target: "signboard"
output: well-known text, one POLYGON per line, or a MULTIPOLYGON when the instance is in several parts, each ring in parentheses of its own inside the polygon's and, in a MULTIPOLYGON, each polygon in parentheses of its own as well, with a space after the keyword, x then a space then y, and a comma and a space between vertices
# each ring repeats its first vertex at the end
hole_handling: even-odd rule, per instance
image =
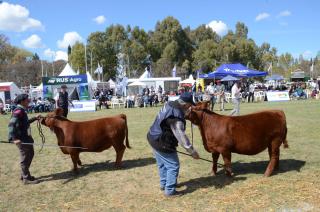
POLYGON ((0 92, 5 91, 10 91, 10 86, 0 86, 0 92))
POLYGON ((288 91, 279 92, 281 91, 277 92, 267 92, 267 97, 268 101, 288 101, 290 100, 289 93, 288 91))
POLYGON ((47 77, 43 77, 42 79, 43 85, 55 85, 72 84, 78 84, 87 83, 87 75, 85 74, 81 75, 69 76, 65 76, 47 77))
POLYGON ((43 86, 43 97, 46 98, 54 98, 57 94, 59 90, 61 85, 67 85, 68 88, 67 91, 70 95, 74 92, 77 92, 80 101, 81 100, 90 100, 89 88, 88 87, 87 76, 88 75, 84 74, 83 75, 65 76, 45 77, 42 78, 43 86))
POLYGON ((72 102, 74 106, 75 107, 70 107, 70 112, 92 112, 96 111, 96 100, 90 100, 86 101, 74 101, 72 102))

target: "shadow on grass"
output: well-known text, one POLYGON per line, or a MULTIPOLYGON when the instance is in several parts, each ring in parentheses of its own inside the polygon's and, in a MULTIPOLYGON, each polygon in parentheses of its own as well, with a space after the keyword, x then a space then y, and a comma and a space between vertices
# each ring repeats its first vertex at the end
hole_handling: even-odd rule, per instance
POLYGON ((219 189, 238 181, 242 181, 248 179, 245 177, 229 177, 223 174, 218 174, 220 175, 203 177, 192 179, 188 181, 180 183, 177 187, 181 187, 185 186, 187 187, 186 189, 181 192, 185 194, 187 193, 191 193, 201 188, 215 187, 215 188, 219 189))
POLYGON ((42 182, 44 181, 63 180, 67 180, 62 183, 64 184, 81 177, 88 175, 89 173, 107 171, 120 170, 118 171, 126 170, 139 167, 147 166, 155 163, 156 162, 154 158, 150 157, 146 158, 142 158, 130 160, 126 160, 122 161, 122 167, 120 168, 115 168, 115 162, 113 162, 109 163, 109 161, 91 164, 85 164, 79 168, 79 172, 80 173, 76 174, 72 171, 66 171, 39 177, 38 179, 42 182))
MULTIPOLYGON (((191 193, 201 188, 206 188, 214 186, 216 189, 222 188, 233 183, 237 181, 242 181, 247 179, 247 177, 242 177, 237 175, 253 173, 258 174, 264 174, 265 171, 269 162, 270 161, 261 161, 257 162, 250 162, 246 163, 238 162, 232 163, 232 169, 236 177, 229 177, 225 175, 224 169, 219 170, 216 176, 212 176, 202 177, 194 179, 178 184, 178 187, 186 186, 187 188, 181 192, 185 193, 191 193)), ((274 175, 291 171, 296 171, 300 172, 301 168, 305 165, 306 161, 291 159, 283 159, 285 160, 280 160, 280 164, 279 169, 274 171, 273 174, 274 175)))
MULTIPOLYGON (((268 165, 269 161, 259 161, 257 162, 247 162, 249 163, 238 162, 232 163, 232 167, 234 174, 238 175, 241 174, 255 173, 258 174, 264 174, 265 171, 268 165)), ((301 160, 289 159, 285 159, 281 160, 281 158, 279 164, 279 169, 278 170, 274 170, 273 175, 274 175, 291 171, 296 171, 300 172, 300 169, 304 166, 306 162, 301 160)), ((223 170, 218 171, 223 173, 223 170)))

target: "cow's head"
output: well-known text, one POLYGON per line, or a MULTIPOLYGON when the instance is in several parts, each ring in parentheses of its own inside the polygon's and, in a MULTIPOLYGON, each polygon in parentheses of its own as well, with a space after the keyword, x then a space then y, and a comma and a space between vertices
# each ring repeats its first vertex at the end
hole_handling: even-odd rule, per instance
POLYGON ((185 113, 185 118, 190 121, 194 124, 196 125, 200 125, 201 121, 201 115, 203 112, 202 105, 194 106, 189 107, 189 108, 185 113))
POLYGON ((203 109, 209 109, 210 103, 210 101, 204 101, 196 103, 196 107, 199 109, 205 110, 203 109))
POLYGON ((63 116, 63 109, 59 108, 56 109, 52 112, 48 113, 47 116, 42 118, 41 123, 42 124, 48 127, 52 130, 55 125, 55 117, 59 116, 63 116))

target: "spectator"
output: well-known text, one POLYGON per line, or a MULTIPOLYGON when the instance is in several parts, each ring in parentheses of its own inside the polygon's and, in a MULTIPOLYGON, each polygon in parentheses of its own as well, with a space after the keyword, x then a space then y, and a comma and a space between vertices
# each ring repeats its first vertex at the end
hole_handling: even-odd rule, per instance
POLYGON ((224 111, 224 107, 225 95, 225 88, 224 83, 223 85, 219 79, 217 82, 216 91, 217 101, 220 105, 220 111, 224 111))
POLYGON ((254 92, 255 88, 253 83, 251 83, 249 87, 248 104, 250 101, 251 98, 253 103, 254 99, 254 92))
POLYGON ((241 86, 239 81, 237 81, 233 86, 231 91, 231 95, 234 106, 233 110, 231 111, 230 115, 239 115, 240 111, 239 112, 240 108, 240 104, 241 96, 240 97, 241 86))
POLYGON ((208 93, 210 96, 211 107, 211 111, 215 110, 214 109, 214 105, 216 101, 216 96, 215 98, 216 93, 216 89, 214 85, 213 86, 213 82, 211 82, 207 87, 207 89, 206 89, 208 93))

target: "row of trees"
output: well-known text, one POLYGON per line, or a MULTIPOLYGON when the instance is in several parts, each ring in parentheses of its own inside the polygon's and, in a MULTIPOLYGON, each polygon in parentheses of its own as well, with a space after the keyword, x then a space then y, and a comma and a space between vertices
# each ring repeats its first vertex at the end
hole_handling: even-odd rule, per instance
MULTIPOLYGON (((115 77, 118 60, 117 55, 122 55, 126 65, 124 66, 127 76, 132 77, 137 77, 144 72, 145 64, 145 60, 150 54, 152 59, 152 71, 154 76, 170 76, 172 68, 176 65, 177 69, 177 75, 185 77, 199 69, 204 73, 211 71, 223 63, 234 63, 238 62, 248 66, 254 69, 266 71, 272 64, 272 72, 280 74, 289 77, 290 73, 295 70, 300 69, 309 73, 311 62, 301 57, 295 58, 289 53, 278 55, 276 47, 272 47, 267 42, 257 46, 254 40, 248 37, 248 27, 243 23, 239 22, 236 24, 235 31, 229 31, 226 35, 222 37, 217 34, 209 27, 205 25, 200 25, 195 30, 189 27, 183 28, 177 19, 173 17, 168 17, 163 20, 156 23, 155 30, 146 32, 143 28, 118 25, 111 25, 104 31, 92 32, 87 39, 86 44, 78 42, 68 49, 69 62, 71 63, 74 69, 84 72, 86 68, 86 63, 89 70, 95 69, 99 64, 103 66, 105 79, 115 77)), ((38 73, 38 78, 31 78, 38 79, 41 72, 41 66, 38 61, 40 57, 25 50, 13 47, 9 44, 5 36, 0 36, 0 74, 12 70, 12 64, 33 63, 37 64, 32 71, 38 73)), ((318 57, 313 60, 314 66, 314 76, 320 75, 320 64, 318 57)), ((45 63, 45 70, 51 69, 50 63, 45 63)))
MULTIPOLYGON (((193 30, 189 27, 183 28, 177 19, 173 17, 168 17, 163 20, 156 23, 154 31, 147 32, 143 29, 136 27, 117 25, 112 25, 106 28, 105 32, 94 32, 89 35, 87 39, 87 64, 97 67, 98 62, 104 67, 106 78, 114 76, 117 64, 117 54, 121 53, 124 54, 127 63, 126 70, 127 75, 131 77, 138 77, 144 70, 144 60, 150 53, 153 63, 153 75, 158 76, 170 76, 172 68, 177 64, 177 74, 181 76, 186 76, 196 70, 200 70, 204 73, 211 71, 223 63, 231 63, 238 62, 258 70, 268 70, 272 64, 272 72, 284 75, 288 78, 292 71, 299 69, 309 71, 310 65, 310 61, 306 60, 301 56, 297 60, 289 53, 278 55, 276 48, 267 43, 258 46, 253 39, 248 38, 248 28, 244 23, 238 22, 234 32, 230 30, 226 35, 222 37, 215 33, 211 28, 201 25, 193 30)), ((81 70, 85 69, 84 51, 85 47, 83 43, 76 43, 72 48, 70 55, 70 60, 73 65, 81 70)), ((315 75, 320 74, 320 65, 316 57, 315 62, 315 75)))

